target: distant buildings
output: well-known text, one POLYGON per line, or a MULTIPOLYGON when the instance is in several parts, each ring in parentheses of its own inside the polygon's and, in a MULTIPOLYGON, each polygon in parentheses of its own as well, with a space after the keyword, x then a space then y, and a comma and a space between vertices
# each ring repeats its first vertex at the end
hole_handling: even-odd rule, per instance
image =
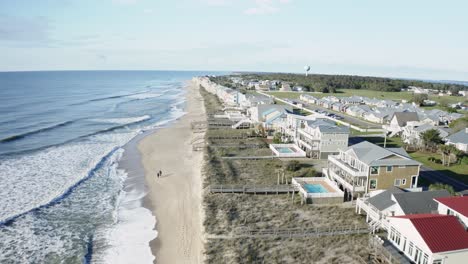
POLYGON ((468 152, 468 128, 466 128, 452 135, 447 137, 447 141, 446 144, 448 145, 452 145, 456 147, 458 149, 465 152, 468 152))
POLYGON ((404 127, 402 132, 401 137, 404 143, 415 146, 423 146, 424 142, 422 138, 422 134, 427 131, 433 129, 437 130, 439 133, 439 135, 444 141, 448 136, 451 130, 448 128, 438 127, 431 124, 424 123, 420 122, 414 122, 404 127))
POLYGON ((416 112, 395 112, 390 120, 390 121, 389 125, 384 125, 383 128, 387 131, 391 133, 391 135, 395 135, 398 134, 403 131, 403 128, 410 122, 419 121, 419 118, 416 112))

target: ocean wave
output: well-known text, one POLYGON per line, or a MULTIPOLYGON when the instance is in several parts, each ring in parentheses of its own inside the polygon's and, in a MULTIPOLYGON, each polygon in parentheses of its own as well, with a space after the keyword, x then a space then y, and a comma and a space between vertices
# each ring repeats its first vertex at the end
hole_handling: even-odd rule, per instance
POLYGON ((52 125, 47 127, 41 128, 31 131, 15 135, 0 139, 0 143, 4 143, 14 141, 25 138, 26 137, 44 132, 50 131, 57 128, 66 126, 72 124, 78 120, 71 120, 69 121, 68 121, 52 125))
POLYGON ((151 118, 151 117, 147 118, 142 118, 138 120, 133 120, 132 122, 126 123, 122 123, 118 125, 110 127, 105 129, 99 130, 95 132, 84 135, 79 137, 79 139, 83 139, 98 135, 103 134, 114 131, 120 129, 125 128, 132 124, 137 124, 145 121, 151 118))
POLYGON ((155 98, 162 96, 164 93, 164 92, 162 93, 146 93, 136 94, 128 96, 125 96, 128 98, 137 100, 141 100, 155 98))
POLYGON ((149 119, 152 117, 149 115, 145 115, 143 116, 137 117, 117 118, 96 119, 91 119, 90 121, 102 123, 106 123, 123 124, 127 124, 125 125, 141 122, 149 119))
POLYGON ((90 143, 77 143, 54 147, 42 151, 19 157, 6 159, 0 162, 0 224, 6 224, 19 216, 38 208, 50 205, 60 200, 71 192, 75 186, 90 176, 94 171, 100 167, 106 158, 138 134, 137 130, 129 133, 110 134, 95 136, 90 143), (10 176, 15 174, 15 178, 10 176))
MULTIPOLYGON (((154 228, 156 224, 156 220, 151 211, 143 207, 142 200, 146 194, 143 190, 136 189, 132 189, 128 191, 122 191, 118 198, 117 206, 117 210, 114 217, 114 225, 100 234, 106 242, 104 251, 101 252, 93 257, 93 262, 96 263, 152 263, 154 259, 149 244, 150 241, 157 237, 157 232, 154 228)), ((127 173, 123 170, 117 170, 121 177, 127 178, 127 173)))
POLYGON ((76 103, 70 104, 70 106, 73 106, 86 104, 92 102, 97 102, 106 100, 115 99, 132 96, 135 96, 141 94, 148 93, 149 91, 150 90, 146 90, 144 91, 140 91, 133 93, 122 94, 109 96, 97 98, 92 99, 76 103))

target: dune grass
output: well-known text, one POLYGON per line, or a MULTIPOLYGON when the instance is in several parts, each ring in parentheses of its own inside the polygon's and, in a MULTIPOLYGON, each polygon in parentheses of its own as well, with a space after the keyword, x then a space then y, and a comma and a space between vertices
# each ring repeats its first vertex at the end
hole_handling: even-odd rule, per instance
MULTIPOLYGON (((300 205, 300 198, 285 194, 279 195, 213 194, 206 192, 203 196, 203 204, 205 213, 204 226, 208 238, 205 249, 207 263, 344 263, 357 263, 360 257, 365 257, 367 253, 367 235, 362 235, 281 239, 277 238, 262 239, 229 237, 233 231, 243 228, 263 229, 332 227, 348 225, 359 226, 365 225, 365 217, 354 214, 354 208, 347 205, 300 205)), ((204 181, 204 187, 215 184, 256 185, 276 185, 278 180, 278 170, 284 170, 288 183, 292 177, 316 175, 316 167, 317 162, 301 161, 295 171, 286 171, 287 160, 274 159, 264 160, 226 160, 221 157, 228 156, 242 156, 272 154, 263 138, 223 139, 210 139, 209 137, 218 134, 228 134, 233 136, 251 132, 244 130, 230 130, 229 132, 209 129, 205 139, 208 144, 205 150, 204 181), (252 148, 231 147, 239 143, 256 145, 252 148)), ((202 91, 207 112, 216 112, 220 105, 216 98, 212 95, 202 91)))

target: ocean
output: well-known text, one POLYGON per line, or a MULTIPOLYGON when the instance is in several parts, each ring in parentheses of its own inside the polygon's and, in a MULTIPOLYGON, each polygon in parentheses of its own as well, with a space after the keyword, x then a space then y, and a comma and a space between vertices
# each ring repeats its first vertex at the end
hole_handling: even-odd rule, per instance
POLYGON ((149 246, 149 241, 155 238, 157 233, 153 229, 156 219, 141 205, 145 193, 125 186, 128 173, 119 167, 119 162, 124 152, 124 146, 138 135, 169 124, 184 114, 184 82, 197 75, 213 74, 204 72, 138 71, 60 71, 54 72, 0 72, 0 263, 115 263, 117 258, 119 263, 151 263, 153 258, 149 246))

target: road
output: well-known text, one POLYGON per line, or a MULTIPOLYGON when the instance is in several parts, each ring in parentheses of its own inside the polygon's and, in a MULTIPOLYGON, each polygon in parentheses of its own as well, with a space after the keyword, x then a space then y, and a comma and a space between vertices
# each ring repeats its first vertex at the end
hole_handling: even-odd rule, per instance
POLYGON ((457 191, 467 190, 468 189, 468 185, 464 183, 445 175, 441 172, 425 166, 421 166, 421 170, 419 176, 427 180, 436 183, 434 182, 439 182, 445 184, 447 184, 453 186, 454 190, 457 191))

